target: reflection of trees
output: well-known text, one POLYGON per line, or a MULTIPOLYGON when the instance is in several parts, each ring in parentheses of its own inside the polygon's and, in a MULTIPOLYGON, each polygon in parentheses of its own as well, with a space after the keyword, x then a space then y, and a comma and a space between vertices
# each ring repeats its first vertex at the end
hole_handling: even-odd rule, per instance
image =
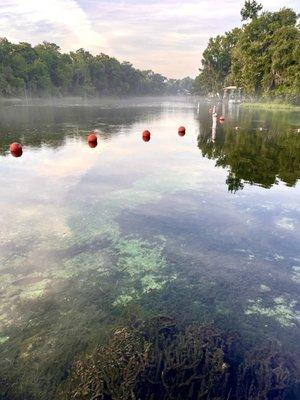
POLYGON ((239 190, 239 189, 243 189, 244 187, 243 183, 241 182, 240 178, 236 177, 233 173, 230 172, 226 180, 226 184, 228 185, 228 190, 231 192, 235 192, 239 190))
POLYGON ((131 125, 145 118, 150 112, 154 119, 157 109, 155 106, 146 108, 132 107, 125 106, 118 108, 116 113, 116 108, 103 108, 99 110, 99 106, 65 107, 46 106, 40 107, 33 106, 29 107, 12 106, 0 108, 0 155, 7 155, 9 144, 13 142, 19 142, 26 146, 35 147, 40 147, 44 145, 53 148, 57 148, 64 144, 66 138, 85 138, 88 130, 98 128, 103 132, 102 136, 104 140, 121 132, 120 126, 131 125))
POLYGON ((229 174, 226 181, 229 190, 234 192, 243 188, 243 182, 260 185, 266 188, 270 188, 280 180, 284 182, 289 186, 295 185, 300 176, 300 139, 299 135, 289 131, 273 133, 251 129, 236 131, 231 127, 227 127, 217 133, 215 143, 209 139, 209 130, 204 131, 198 138, 198 146, 204 156, 210 159, 216 159, 216 166, 229 167, 229 174))

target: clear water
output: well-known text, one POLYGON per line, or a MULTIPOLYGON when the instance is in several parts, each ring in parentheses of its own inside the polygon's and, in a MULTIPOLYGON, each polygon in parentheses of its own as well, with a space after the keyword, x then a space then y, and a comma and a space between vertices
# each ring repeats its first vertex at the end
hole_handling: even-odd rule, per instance
POLYGON ((202 104, 198 112, 194 100, 178 99, 146 99, 98 101, 93 104, 81 102, 26 105, 2 104, 0 110, 0 322, 0 379, 19 383, 25 393, 35 393, 38 398, 45 398, 65 377, 75 358, 105 339, 111 328, 134 312, 144 317, 154 314, 173 314, 181 324, 193 321, 212 321, 222 328, 237 330, 251 342, 277 339, 299 359, 300 321, 299 293, 300 273, 300 186, 298 182, 300 175, 300 116, 291 111, 244 110, 236 106, 220 110, 226 117, 223 126, 218 122, 214 130, 209 105, 202 104), (21 158, 13 158, 8 151, 8 144, 15 141, 21 142, 25 149, 21 158), (100 129, 98 147, 90 148, 86 142, 86 134, 93 129, 100 129), (145 143, 141 137, 144 129, 151 130, 151 140, 145 143), (187 127, 186 135, 181 137, 176 133, 180 124, 187 127))

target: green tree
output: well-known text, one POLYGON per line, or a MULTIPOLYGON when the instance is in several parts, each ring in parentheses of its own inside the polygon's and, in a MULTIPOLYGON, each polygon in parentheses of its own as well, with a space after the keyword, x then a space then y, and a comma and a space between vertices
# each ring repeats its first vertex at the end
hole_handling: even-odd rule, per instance
POLYGON ((224 36, 219 35, 215 38, 210 38, 207 48, 204 51, 202 57, 202 67, 200 70, 200 74, 195 81, 195 90, 203 93, 212 92, 218 92, 222 90, 231 67, 232 58, 231 54, 234 47, 235 46, 240 34, 240 28, 236 28, 229 32, 226 32, 224 36))
POLYGON ((190 77, 182 80, 169 80, 163 76, 152 71, 141 71, 135 68, 128 62, 120 62, 116 59, 102 53, 94 56, 83 48, 69 54, 61 53, 60 48, 55 43, 45 42, 33 47, 28 43, 13 44, 3 37, 0 41, 0 95, 7 96, 71 95, 88 96, 111 95, 156 95, 186 93, 187 87, 191 87, 193 81, 190 77))
POLYGON ((258 3, 254 0, 246 0, 244 6, 241 10, 241 13, 242 21, 246 20, 251 19, 251 20, 257 18, 259 11, 261 11, 263 7, 260 3, 258 3))
MULTIPOLYGON (((299 77, 300 69, 299 46, 299 29, 296 25, 297 19, 296 13, 290 9, 283 9, 275 13, 267 12, 263 13, 259 18, 253 19, 250 23, 245 25, 242 30, 238 40, 232 52, 232 59, 231 70, 228 79, 236 84, 245 88, 246 93, 253 95, 278 95, 290 100, 290 95, 299 96, 299 77)), ((295 97, 294 101, 298 101, 295 97)))
MULTIPOLYGON (((195 79, 194 91, 199 93, 206 94, 210 92, 219 92, 225 84, 243 87, 246 94, 250 96, 262 96, 266 98, 277 98, 284 101, 288 101, 296 104, 300 103, 300 31, 296 13, 292 9, 284 8, 276 12, 264 12, 259 16, 252 14, 252 20, 240 29, 235 29, 228 33, 210 39, 207 47, 203 53, 202 64, 199 76, 195 79)), ((246 2, 248 12, 258 10, 258 4, 254 2, 246 2)))

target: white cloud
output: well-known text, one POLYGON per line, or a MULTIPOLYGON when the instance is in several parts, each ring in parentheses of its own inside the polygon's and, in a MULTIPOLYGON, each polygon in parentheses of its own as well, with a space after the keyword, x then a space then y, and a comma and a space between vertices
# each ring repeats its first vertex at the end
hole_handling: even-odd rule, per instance
POLYGON ((60 46, 64 49, 76 49, 80 47, 84 47, 92 49, 100 46, 104 46, 105 42, 105 37, 95 31, 87 15, 74 0, 49 0, 45 1, 33 0, 2 0, 0 6, 0 36, 8 37, 9 40, 16 41, 28 41, 35 44, 44 40, 51 41, 57 41, 60 46))

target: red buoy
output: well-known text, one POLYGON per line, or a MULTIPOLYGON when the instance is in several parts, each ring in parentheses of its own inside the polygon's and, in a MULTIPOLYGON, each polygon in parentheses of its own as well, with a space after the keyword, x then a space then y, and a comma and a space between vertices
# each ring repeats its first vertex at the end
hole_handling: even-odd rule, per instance
POLYGON ((10 144, 9 148, 10 152, 12 155, 12 156, 17 157, 21 157, 23 153, 22 147, 20 143, 15 142, 11 144, 10 144))
POLYGON ((146 142, 150 141, 151 135, 150 131, 149 130, 145 130, 142 135, 143 140, 146 142))
POLYGON ((178 130, 178 134, 181 136, 184 136, 186 132, 186 128, 184 126, 180 126, 178 130))
POLYGON ((92 133, 89 134, 87 138, 88 143, 97 143, 98 138, 96 134, 92 132, 92 133))
POLYGON ((220 121, 225 121, 225 118, 222 114, 219 118, 220 121))
POLYGON ((94 148, 97 147, 98 144, 97 141, 92 142, 94 141, 90 141, 89 140, 88 145, 90 148, 94 148))

